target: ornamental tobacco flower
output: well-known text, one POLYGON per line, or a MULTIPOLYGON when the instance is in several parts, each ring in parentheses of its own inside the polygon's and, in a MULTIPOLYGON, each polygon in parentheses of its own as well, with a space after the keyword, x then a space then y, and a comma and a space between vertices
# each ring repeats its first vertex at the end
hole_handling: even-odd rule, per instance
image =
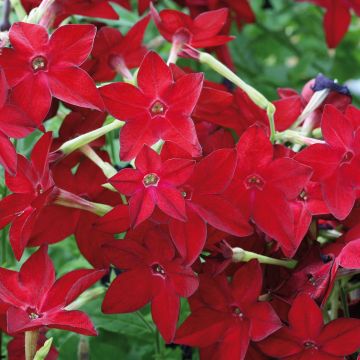
POLYGON ((129 161, 137 156, 144 144, 151 146, 159 140, 172 141, 195 157, 201 155, 201 148, 197 138, 194 126, 190 116, 198 100, 203 82, 203 74, 187 74, 175 82, 169 68, 159 55, 153 52, 149 52, 144 59, 140 67, 137 78, 138 88, 130 84, 124 83, 113 83, 100 88, 107 109, 113 116, 126 122, 120 133, 120 158, 124 161, 129 161))
POLYGON ((10 239, 10 243, 15 255, 16 259, 20 259, 31 235, 32 230, 41 210, 45 205, 53 200, 54 194, 54 184, 49 167, 49 152, 52 140, 52 134, 49 132, 44 134, 36 144, 33 149, 29 160, 21 155, 18 155, 16 176, 5 174, 5 185, 14 193, 1 200, 0 205, 0 227, 2 228, 11 223, 9 235, 10 239))
POLYGON ((224 44, 233 39, 233 37, 222 35, 218 35, 224 25, 225 25, 228 14, 228 10, 226 8, 202 13, 194 19, 193 19, 188 15, 176 10, 162 10, 159 14, 153 6, 151 6, 151 13, 155 23, 162 36, 168 41, 180 45, 187 44, 195 48, 213 47, 224 44))
POLYGON ((312 172, 310 168, 290 158, 285 157, 274 159, 274 148, 261 128, 254 126, 248 129, 241 137, 237 145, 237 166, 233 180, 227 191, 227 195, 241 210, 245 218, 251 219, 261 230, 278 242, 285 255, 289 257, 293 256, 300 244, 295 242, 293 236, 296 227, 294 214, 289 202, 298 197, 311 176, 312 172))
POLYGON ((79 68, 89 55, 95 35, 96 29, 93 25, 66 25, 59 28, 49 37, 46 29, 39 25, 18 22, 11 27, 9 35, 12 48, 3 49, 0 59, 0 64, 3 68, 8 81, 12 89, 12 96, 16 103, 39 124, 43 121, 50 108, 52 96, 74 105, 100 110, 103 109, 103 102, 93 81, 87 73, 79 68), (81 84, 74 92, 73 84, 81 84))
POLYGON ((138 22, 128 31, 126 35, 122 35, 118 30, 110 27, 102 27, 97 33, 91 55, 92 58, 84 65, 94 80, 99 82, 112 81, 118 72, 125 77, 131 79, 132 77, 128 70, 139 67, 147 51, 142 44, 144 34, 151 17, 147 16, 138 22))
POLYGON ((189 180, 179 187, 185 200, 187 221, 180 221, 172 218, 169 223, 169 228, 172 239, 178 251, 188 263, 191 263, 198 257, 204 246, 207 235, 207 223, 219 230, 238 236, 245 236, 250 234, 253 230, 244 218, 241 212, 222 195, 233 177, 236 164, 236 154, 234 149, 220 149, 203 158, 196 166, 193 173, 189 180))
POLYGON ((108 181, 121 193, 130 196, 129 206, 130 218, 133 226, 136 226, 151 216, 156 206, 169 216, 182 221, 186 221, 185 200, 181 193, 177 188, 186 182, 193 172, 195 162, 187 159, 172 159, 162 162, 161 157, 153 150, 145 145, 136 158, 135 163, 136 169, 123 169, 108 181))
POLYGON ((339 359, 344 359, 344 356, 354 353, 360 346, 360 319, 341 318, 330 322, 324 325, 321 309, 316 304, 307 294, 302 294, 295 299, 288 315, 289 327, 284 327, 259 344, 262 351, 269 356, 281 359, 318 359, 322 360, 339 359))
POLYGON ((136 241, 130 240, 115 241, 105 247, 110 261, 117 267, 125 271, 113 281, 105 296, 102 309, 106 313, 124 313, 136 311, 151 301, 151 310, 153 319, 161 334, 167 343, 171 342, 174 338, 180 307, 180 297, 188 297, 192 295, 198 286, 198 281, 190 266, 182 265, 182 259, 177 256, 173 246, 167 237, 155 232, 152 236, 150 233, 142 244, 136 241))
POLYGON ((354 205, 357 195, 356 191, 360 185, 360 124, 356 124, 355 119, 348 118, 341 113, 333 106, 327 105, 324 111, 321 124, 322 133, 326 143, 311 145, 303 150, 295 156, 296 160, 312 167, 314 172, 312 179, 320 183, 322 190, 324 200, 331 213, 337 218, 341 220, 345 218, 350 212, 354 205))
POLYGON ((70 311, 64 309, 70 304, 83 292, 101 278, 107 272, 103 270, 91 270, 85 269, 72 271, 55 281, 55 271, 51 260, 47 253, 47 247, 43 246, 36 252, 24 263, 19 272, 0 268, 0 300, 8 305, 7 314, 7 331, 11 334, 31 330, 38 329, 44 326, 71 331, 86 335, 96 335, 96 331, 91 321, 85 313, 76 310, 70 311))
POLYGON ((258 261, 252 261, 242 266, 235 274, 231 283, 228 283, 226 276, 222 275, 213 278, 206 274, 200 275, 200 284, 198 292, 190 299, 192 306, 192 313, 185 321, 177 331, 175 342, 192 346, 207 347, 218 342, 217 346, 209 359, 214 360, 237 359, 244 360, 250 341, 260 341, 281 327, 281 322, 269 303, 258 301, 262 286, 262 273, 258 261))

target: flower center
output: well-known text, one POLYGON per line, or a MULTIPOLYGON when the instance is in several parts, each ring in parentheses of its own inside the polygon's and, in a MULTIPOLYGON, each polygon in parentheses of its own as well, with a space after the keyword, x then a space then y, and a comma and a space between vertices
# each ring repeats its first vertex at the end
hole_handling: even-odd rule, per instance
POLYGON ((239 307, 235 306, 233 307, 232 308, 232 314, 237 317, 242 318, 243 318, 244 315, 243 314, 239 307))
POLYGON ((34 320, 39 318, 39 315, 33 312, 32 311, 29 315, 29 319, 34 320))
POLYGON ((148 173, 150 174, 145 175, 143 179, 143 183, 145 187, 153 186, 157 186, 159 182, 160 178, 156 174, 152 173, 148 173))
POLYGON ((151 114, 154 116, 161 115, 165 113, 166 108, 164 104, 157 100, 157 101, 154 102, 151 108, 151 114))
POLYGON ((165 276, 165 271, 163 267, 161 265, 157 264, 153 264, 151 267, 154 274, 157 275, 165 276))
POLYGON ((308 195, 307 192, 303 189, 299 195, 299 199, 305 201, 309 200, 308 199, 308 195))
POLYGON ((312 349, 310 348, 318 349, 317 345, 313 342, 311 341, 308 341, 304 342, 304 347, 307 349, 312 349))
POLYGON ((34 58, 31 63, 32 67, 35 72, 42 70, 45 70, 47 67, 47 60, 42 56, 38 56, 34 58))
POLYGON ((347 151, 343 156, 342 160, 340 161, 343 163, 349 163, 352 159, 354 155, 351 151, 347 151))
POLYGON ((253 174, 246 177, 245 182, 245 187, 248 189, 252 188, 256 188, 260 190, 262 190, 265 184, 264 180, 260 176, 256 174, 253 174))

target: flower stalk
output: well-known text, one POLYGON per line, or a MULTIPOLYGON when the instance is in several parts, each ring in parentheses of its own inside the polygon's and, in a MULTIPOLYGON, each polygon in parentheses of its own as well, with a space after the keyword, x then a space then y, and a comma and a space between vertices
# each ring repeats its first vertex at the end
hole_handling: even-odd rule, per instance
POLYGON ((88 211, 93 213, 99 216, 103 216, 104 215, 113 209, 111 206, 104 204, 99 203, 91 202, 77 195, 62 189, 59 189, 59 192, 54 202, 54 204, 72 208, 88 211))
POLYGON ((81 135, 64 143, 60 147, 57 151, 65 155, 67 155, 82 147, 103 136, 109 132, 122 127, 125 123, 119 120, 114 120, 113 122, 100 128, 81 135))
POLYGON ((294 130, 284 130, 286 131, 276 133, 275 136, 275 140, 278 140, 284 142, 290 142, 295 144, 304 145, 322 144, 326 143, 322 140, 311 138, 304 135, 294 130))
POLYGON ((37 344, 39 336, 39 331, 37 328, 36 330, 28 331, 25 332, 25 359, 28 360, 33 360, 35 356, 37 348, 37 344))
POLYGON ((213 56, 207 53, 194 50, 198 53, 197 56, 198 59, 201 63, 206 64, 215 71, 233 83, 246 93, 249 97, 256 105, 262 109, 266 110, 267 115, 269 120, 270 134, 270 138, 271 142, 275 142, 275 138, 276 130, 275 132, 274 114, 276 110, 275 106, 262 94, 257 90, 248 84, 239 77, 232 71, 213 56))
POLYGON ((247 251, 241 248, 237 247, 233 248, 232 249, 232 261, 236 263, 239 262, 248 262, 254 259, 258 260, 260 264, 261 263, 264 264, 281 266, 285 267, 289 269, 293 269, 297 266, 297 261, 295 260, 285 260, 277 259, 258 254, 253 252, 247 251))

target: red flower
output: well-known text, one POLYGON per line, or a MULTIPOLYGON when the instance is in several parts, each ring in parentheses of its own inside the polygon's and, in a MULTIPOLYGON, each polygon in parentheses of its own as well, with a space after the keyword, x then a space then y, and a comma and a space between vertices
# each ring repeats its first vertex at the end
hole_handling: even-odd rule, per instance
POLYGON ((170 233, 176 247, 179 252, 187 262, 191 263, 197 258, 204 247, 207 234, 207 223, 218 229, 231 234, 239 236, 245 236, 250 234, 253 230, 244 218, 241 212, 226 199, 223 194, 233 177, 236 164, 236 154, 234 149, 219 149, 201 160, 196 166, 192 175, 187 182, 179 187, 185 199, 187 220, 186 222, 172 219, 169 224, 170 233))
POLYGON ((224 35, 218 35, 222 28, 226 22, 228 14, 228 9, 223 8, 223 9, 205 12, 193 19, 188 15, 176 10, 162 10, 159 14, 153 6, 151 6, 151 14, 158 29, 162 36, 169 42, 181 44, 187 44, 195 48, 213 47, 224 44, 233 39, 233 37, 224 35))
POLYGON ((139 67, 147 51, 142 44, 143 39, 150 17, 148 16, 135 24, 124 37, 118 30, 108 27, 102 27, 98 32, 95 38, 94 46, 91 54, 92 58, 85 65, 88 71, 95 81, 99 82, 112 81, 118 72, 125 77, 130 77, 129 69, 131 69, 139 67))
POLYGON ((341 220, 345 218, 350 212, 354 205, 357 195, 355 190, 359 188, 360 180, 360 126, 355 124, 351 119, 343 115, 334 106, 326 105, 323 115, 321 126, 323 137, 327 144, 318 144, 312 145, 305 149, 295 156, 295 159, 303 163, 312 167, 314 171, 313 180, 317 181, 321 184, 324 200, 330 211, 335 217, 341 220))
POLYGON ((185 159, 169 159, 163 163, 160 156, 153 150, 145 145, 136 158, 135 163, 136 169, 123 169, 108 181, 121 193, 130 196, 129 207, 131 221, 134 227, 138 225, 152 215, 156 205, 166 214, 173 218, 178 219, 182 221, 186 221, 185 200, 181 193, 177 188, 186 182, 193 172, 194 166, 194 161, 185 159))
MULTIPOLYGON (((97 230, 93 225, 100 217, 88 211, 66 207, 51 203, 42 208, 35 223, 27 246, 38 246, 44 244, 50 244, 58 242, 73 234, 74 234, 79 249, 83 256, 88 260, 91 265, 97 268, 107 268, 109 264, 105 257, 101 247, 103 244, 113 240, 113 236, 97 230)), ((88 158, 83 158, 77 165, 76 172, 72 171, 73 165, 64 164, 63 162, 52 167, 52 173, 55 184, 58 189, 64 190, 90 201, 112 205, 117 205, 121 202, 121 198, 112 192, 101 187, 107 180, 101 170, 92 162, 88 158), (91 182, 89 182, 89 174, 91 174, 91 182)), ((128 206, 124 209, 120 206, 119 212, 123 215, 121 220, 118 216, 116 219, 117 228, 122 232, 127 230, 129 226, 128 206)), ((98 153, 105 161, 109 161, 107 154, 98 153)))
POLYGON ((0 59, 0 64, 4 69, 7 78, 12 89, 12 96, 17 103, 40 124, 44 119, 50 108, 52 96, 71 104, 99 110, 103 108, 103 102, 93 81, 88 74, 79 68, 89 55, 95 35, 96 28, 91 25, 66 25, 59 28, 49 37, 45 28, 39 25, 17 22, 11 28, 9 34, 12 48, 4 48, 0 59), (74 92, 73 84, 81 84, 74 92))
POLYGON ((203 348, 218 343, 208 360, 244 359, 249 345, 250 340, 259 342, 281 327, 281 322, 269 303, 258 301, 262 286, 262 273, 258 261, 252 261, 242 266, 235 274, 230 285, 225 275, 221 275, 214 278, 207 275, 201 275, 199 290, 190 300, 192 304, 192 313, 185 321, 177 331, 175 343, 203 348))
POLYGON ((295 224, 293 212, 289 202, 295 199, 307 183, 312 173, 311 169, 290 158, 282 158, 274 159, 274 150, 272 145, 261 128, 253 126, 242 135, 237 145, 238 160, 237 161, 237 168, 232 183, 228 188, 227 193, 242 212, 244 217, 250 219, 264 232, 269 236, 277 240, 285 255, 291 257, 300 245, 294 241, 295 224))
POLYGON ((171 342, 174 337, 180 306, 180 297, 188 297, 193 294, 198 285, 197 279, 190 267, 182 265, 181 258, 176 257, 174 248, 167 237, 161 237, 156 231, 152 237, 148 235, 143 244, 136 241, 128 240, 115 241, 110 245, 106 246, 107 253, 110 260, 115 266, 126 271, 113 281, 105 296, 102 309, 106 313, 124 313, 136 311, 150 302, 153 320, 166 342, 171 342))
POLYGON ((296 0, 302 2, 311 2, 326 9, 326 12, 324 18, 324 28, 326 37, 326 41, 329 48, 336 48, 343 38, 348 30, 351 22, 351 10, 354 10, 357 16, 360 16, 360 5, 357 0, 336 0, 338 1, 330 0, 296 0))
MULTIPOLYGON (((73 15, 84 15, 82 16, 117 20, 119 16, 109 3, 110 1, 126 8, 130 9, 129 0, 56 0, 51 7, 48 15, 55 17, 54 26, 56 27, 66 18, 73 15)), ((25 10, 29 13, 34 8, 40 5, 41 0, 20 0, 25 10)))
POLYGON ((360 319, 355 319, 343 318, 334 320, 324 326, 322 314, 321 310, 311 298, 306 294, 301 294, 295 300, 288 314, 289 326, 281 329, 259 344, 261 350, 269 356, 279 359, 310 359, 329 360, 344 359, 344 356, 354 353, 360 347, 360 319))
POLYGON ((52 139, 52 135, 49 131, 37 142, 32 151, 30 161, 21 155, 18 155, 17 166, 17 171, 15 176, 5 175, 5 184, 13 193, 0 201, 0 224, 1 228, 11 223, 9 235, 11 245, 17 260, 20 259, 31 235, 32 230, 42 208, 53 199, 54 183, 49 169, 48 158, 52 139))
POLYGON ((150 146, 159 140, 172 141, 189 152, 193 156, 199 156, 201 152, 193 123, 190 117, 199 97, 202 86, 203 74, 187 74, 175 82, 169 68, 161 58, 155 52, 149 52, 144 59, 140 67, 137 78, 138 82, 138 87, 125 83, 114 83, 100 88, 108 111, 114 116, 127 122, 120 132, 120 158, 124 161, 134 159, 145 143, 150 146))
POLYGON ((0 279, 1 283, 0 296, 0 300, 8 305, 7 316, 7 331, 11 334, 31 330, 38 329, 44 326, 72 331, 86 335, 96 335, 96 332, 91 321, 85 313, 76 310, 72 311, 65 310, 65 307, 74 301, 79 295, 103 276, 106 272, 102 270, 75 270, 66 274, 55 282, 55 271, 51 260, 47 253, 47 247, 41 247, 38 251, 33 254, 22 266, 19 272, 0 268, 0 279))
POLYGON ((15 104, 10 101, 9 96, 9 88, 3 70, 0 68, 0 163, 4 166, 5 170, 12 175, 15 175, 17 164, 17 155, 14 147, 9 138, 21 138, 26 136, 32 132, 36 128, 36 124, 15 104))

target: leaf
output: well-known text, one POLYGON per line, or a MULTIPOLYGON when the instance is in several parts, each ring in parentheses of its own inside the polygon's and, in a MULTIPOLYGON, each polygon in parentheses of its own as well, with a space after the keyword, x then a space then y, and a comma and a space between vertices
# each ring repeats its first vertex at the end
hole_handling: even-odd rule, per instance
POLYGON ((53 338, 49 338, 51 339, 46 340, 43 346, 37 351, 35 355, 34 360, 44 360, 48 354, 51 348, 52 342, 53 342, 53 338))

